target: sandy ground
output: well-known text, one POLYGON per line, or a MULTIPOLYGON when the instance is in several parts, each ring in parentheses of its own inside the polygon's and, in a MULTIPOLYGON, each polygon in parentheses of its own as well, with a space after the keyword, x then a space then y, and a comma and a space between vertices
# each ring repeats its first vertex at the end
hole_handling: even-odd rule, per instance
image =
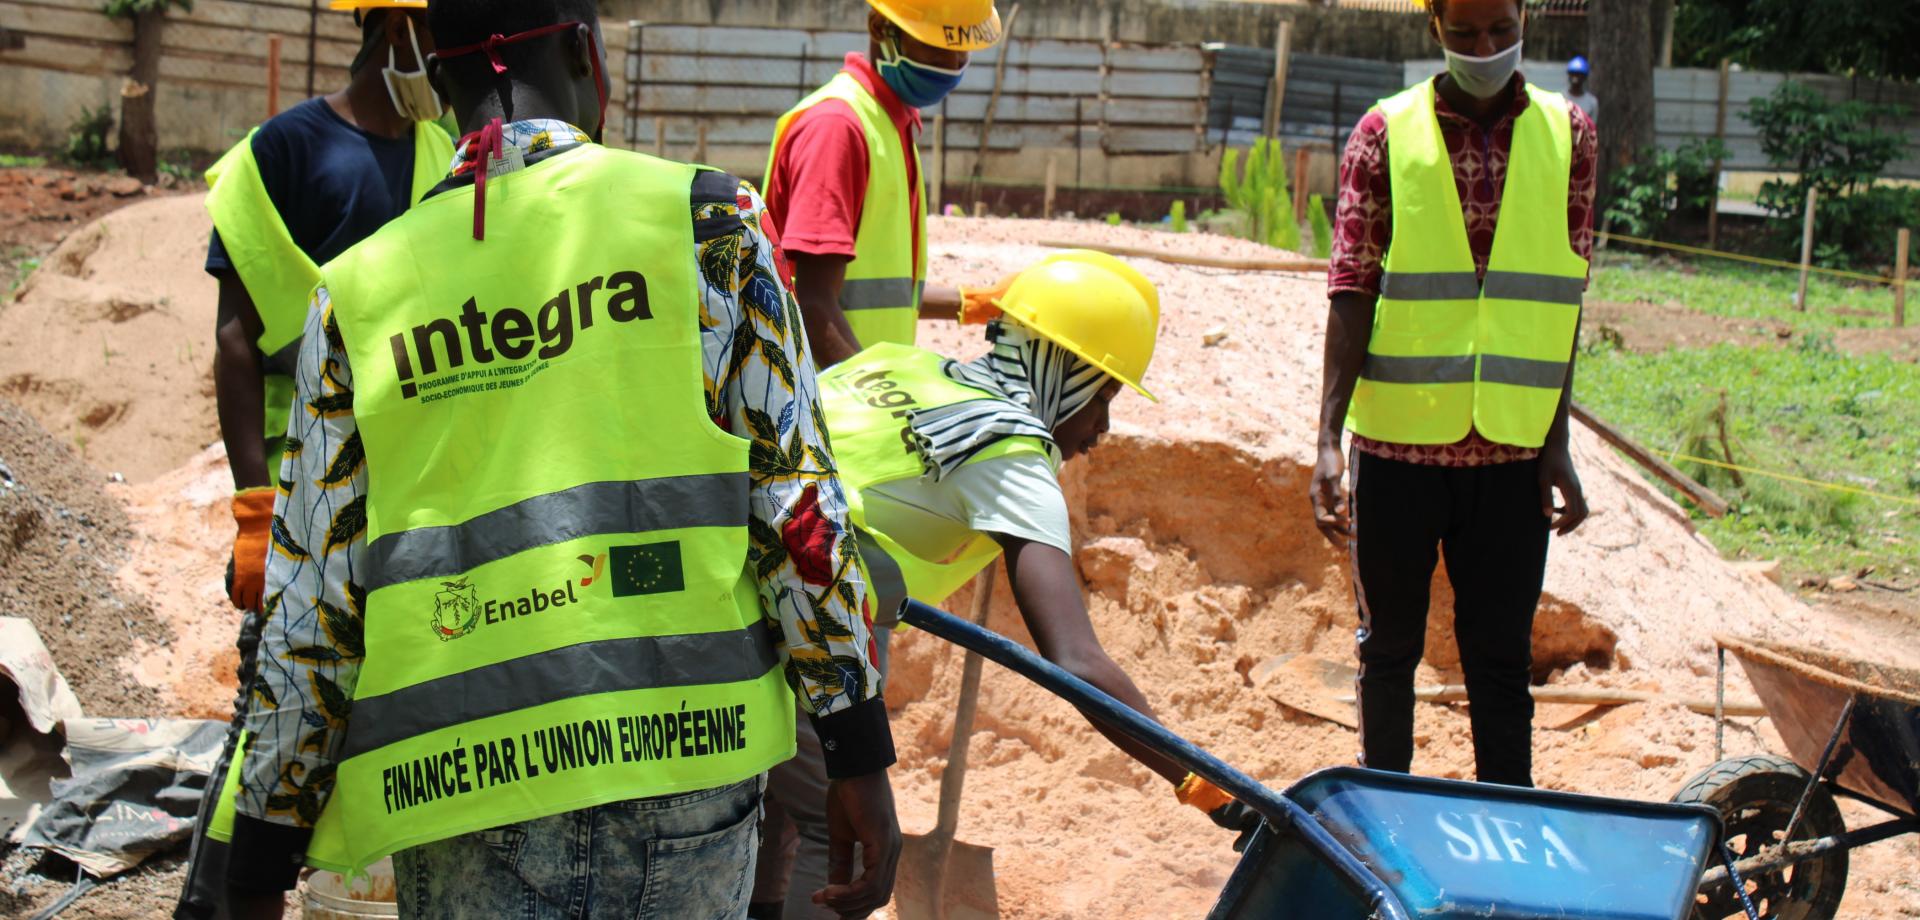
MULTIPOLYGON (((1303 276, 1247 274, 1138 262, 1161 289, 1164 319, 1160 351, 1147 380, 1162 402, 1124 395, 1116 402, 1114 431, 1090 458, 1067 468, 1080 568, 1102 640, 1146 691, 1163 722, 1275 787, 1355 757, 1354 732, 1286 707, 1250 678, 1269 659, 1293 651, 1349 660, 1355 616, 1344 559, 1311 528, 1305 505, 1324 298, 1322 281, 1303 276), (1204 332, 1228 331, 1217 347, 1202 346, 1204 332)), ((118 643, 107 672, 169 714, 218 716, 231 694, 233 616, 222 602, 220 581, 229 538, 225 460, 216 446, 204 348, 213 324, 213 286, 198 269, 206 219, 193 196, 131 206, 69 239, 20 299, 0 310, 0 379, 29 374, 38 385, 11 394, 56 434, 131 482, 108 487, 128 530, 110 590, 147 602, 164 633, 118 643), (118 403, 109 424, 88 426, 84 407, 118 403)), ((1000 910, 1005 918, 1200 916, 1234 864, 1229 837, 1105 742, 1067 705, 988 665, 960 838, 995 848, 1000 910)), ((1543 679, 1698 695, 1711 691, 1713 632, 1748 633, 1920 661, 1913 625, 1898 617, 1852 617, 1813 611, 1763 579, 1728 567, 1671 504, 1585 430, 1576 428, 1575 453, 1595 517, 1553 549, 1536 637, 1543 679)), ((1536 777, 1551 788, 1663 800, 1712 760, 1712 721, 1670 704, 1600 709, 1542 708, 1536 777)), ((899 637, 889 694, 901 760, 893 775, 906 831, 928 830, 947 753, 960 654, 912 632, 899 637)), ((974 284, 1020 268, 1046 251, 1019 241, 1075 238, 1219 254, 1272 255, 1245 241, 1062 222, 934 219, 932 278, 974 284)), ((1920 917, 1920 886, 1911 879, 1920 849, 1910 837, 1858 851, 1843 917, 1920 917)), ((1415 769, 1442 776, 1470 776, 1471 754, 1464 706, 1422 706, 1415 769)), ((1427 678, 1457 678, 1444 576, 1437 576, 1427 678)), ((925 323, 922 343, 960 357, 980 352, 979 328, 925 323)), ((1728 754, 1781 748, 1763 720, 1729 727, 1728 754)), ((991 626, 1026 640, 1003 582, 991 626)), ((142 916, 135 902, 104 902, 96 916, 142 916)), ((1749 692, 1735 668, 1734 692, 1749 692)))

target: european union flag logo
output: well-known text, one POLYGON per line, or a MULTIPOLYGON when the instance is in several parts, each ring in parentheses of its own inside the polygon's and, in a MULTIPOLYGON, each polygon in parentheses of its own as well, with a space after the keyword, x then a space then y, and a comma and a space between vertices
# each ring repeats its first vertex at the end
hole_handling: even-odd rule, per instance
POLYGON ((611 547, 609 553, 609 576, 613 596, 620 597, 677 592, 685 588, 678 540, 650 544, 611 547))

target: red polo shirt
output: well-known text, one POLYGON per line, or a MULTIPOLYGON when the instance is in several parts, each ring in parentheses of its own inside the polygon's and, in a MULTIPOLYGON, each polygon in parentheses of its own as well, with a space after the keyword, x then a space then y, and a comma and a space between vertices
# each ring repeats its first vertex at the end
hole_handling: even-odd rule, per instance
MULTIPOLYGON (((869 156, 863 130, 855 112, 844 101, 829 99, 808 109, 794 120, 765 181, 766 214, 783 252, 856 257, 855 245, 868 182, 869 156)), ((903 149, 911 150, 916 143, 921 123, 920 111, 901 102, 864 54, 848 53, 843 71, 853 76, 879 101, 899 132, 903 149)), ((922 187, 916 162, 909 156, 907 164, 911 205, 917 210, 922 187)), ((911 229, 913 250, 917 254, 922 228, 917 221, 911 229)))

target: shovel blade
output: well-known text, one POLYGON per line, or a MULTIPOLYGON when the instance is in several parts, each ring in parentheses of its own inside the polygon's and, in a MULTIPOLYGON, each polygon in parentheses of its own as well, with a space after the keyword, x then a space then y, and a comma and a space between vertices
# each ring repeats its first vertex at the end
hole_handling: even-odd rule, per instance
MULTIPOLYGON (((955 841, 950 844, 945 865, 946 920, 999 920, 992 848, 955 841)), ((941 870, 939 841, 927 836, 909 835, 904 838, 894 897, 895 916, 901 920, 939 920, 933 898, 934 882, 941 870)))

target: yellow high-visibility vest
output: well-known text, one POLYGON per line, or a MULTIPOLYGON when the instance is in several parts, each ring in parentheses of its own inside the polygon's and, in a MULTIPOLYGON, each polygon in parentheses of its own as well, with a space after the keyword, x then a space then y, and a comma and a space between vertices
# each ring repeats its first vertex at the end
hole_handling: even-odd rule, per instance
MULTIPOLYGON (((264 435, 269 473, 277 473, 295 390, 292 376, 298 346, 308 314, 309 298, 319 278, 319 268, 296 244, 266 190, 251 146, 257 127, 204 172, 209 189, 205 202, 229 259, 246 288, 263 326, 256 343, 264 357, 264 435)), ((446 175, 454 153, 447 133, 432 123, 414 124, 414 154, 409 206, 416 204, 446 175)))
POLYGON ((1567 208, 1572 157, 1571 125, 1565 98, 1529 84, 1530 104, 1516 121, 1496 232, 1484 282, 1477 279, 1453 172, 1435 112, 1433 83, 1429 80, 1378 103, 1387 121, 1393 230, 1365 362, 1353 394, 1347 424, 1356 433, 1375 440, 1414 444, 1451 444, 1475 430, 1492 441, 1526 447, 1540 447, 1555 416, 1572 355, 1588 264, 1570 245, 1567 208))
POLYGON ((868 152, 868 177, 853 259, 848 265, 839 303, 861 348, 881 343, 913 344, 926 267, 925 200, 923 180, 919 196, 910 195, 908 163, 915 176, 920 176, 918 149, 902 143, 900 133, 881 103, 853 76, 843 71, 778 119, 766 173, 770 177, 791 124, 803 111, 831 98, 845 102, 860 120, 868 152))
MULTIPOLYGON (((864 493, 870 486, 923 476, 924 466, 910 436, 908 417, 910 410, 935 408, 971 400, 991 399, 993 395, 949 378, 941 368, 948 359, 924 349, 894 344, 873 345, 820 375, 821 399, 842 483, 847 492, 850 519, 859 530, 859 545, 873 595, 883 611, 907 595, 937 605, 1001 554, 997 541, 979 532, 943 559, 925 559, 869 524, 864 493)), ((1012 436, 996 441, 965 462, 963 466, 1019 453, 1037 454, 1054 463, 1054 452, 1040 438, 1012 436)))
POLYGON ((472 240, 473 188, 456 188, 426 200, 321 270, 352 372, 351 399, 368 476, 365 500, 334 509, 333 540, 364 532, 367 552, 354 578, 366 610, 336 611, 342 630, 364 630, 365 658, 350 700, 318 692, 316 712, 346 730, 332 792, 306 857, 312 866, 356 868, 400 849, 496 826, 623 800, 715 787, 756 775, 793 754, 794 703, 748 561, 748 441, 718 429, 706 414, 689 189, 697 168, 589 144, 488 181, 486 241, 472 240))

